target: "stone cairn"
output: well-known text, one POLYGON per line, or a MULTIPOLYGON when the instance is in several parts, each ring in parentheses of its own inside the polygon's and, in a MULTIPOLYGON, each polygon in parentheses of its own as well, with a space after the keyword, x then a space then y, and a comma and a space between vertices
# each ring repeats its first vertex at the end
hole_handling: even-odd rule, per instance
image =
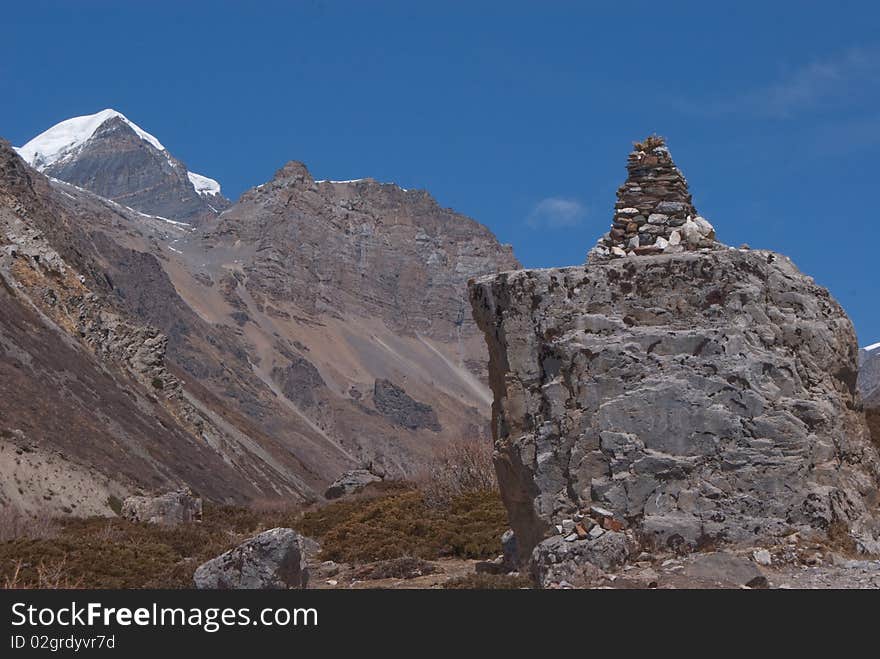
POLYGON ((628 176, 626 181, 618 190, 613 223, 610 231, 601 237, 588 256, 588 262, 618 257, 682 252, 687 250, 710 249, 721 245, 716 241, 714 227, 704 218, 698 215, 693 205, 686 180, 673 161, 663 137, 649 136, 643 143, 636 142, 627 162, 628 176))

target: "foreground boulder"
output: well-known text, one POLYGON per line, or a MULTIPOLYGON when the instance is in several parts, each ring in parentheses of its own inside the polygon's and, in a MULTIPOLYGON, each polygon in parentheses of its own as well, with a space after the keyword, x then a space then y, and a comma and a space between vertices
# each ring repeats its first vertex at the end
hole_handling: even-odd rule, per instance
POLYGON ((122 504, 121 513, 124 518, 137 522, 144 522, 169 526, 173 526, 181 523, 198 522, 202 520, 202 501, 200 497, 195 496, 190 489, 185 488, 157 496, 134 496, 126 498, 122 504))
POLYGON ((231 550, 203 564, 194 572, 194 586, 199 589, 251 589, 274 590, 307 587, 308 575, 303 538, 294 530, 287 528, 275 528, 262 533, 231 550))
POLYGON ((869 513, 868 503, 878 490, 878 457, 858 407, 855 335, 851 323, 827 291, 799 272, 788 258, 766 251, 717 250, 611 260, 583 267, 512 272, 480 279, 470 285, 474 315, 485 333, 490 353, 490 380, 494 395, 493 424, 499 485, 522 553, 529 553, 561 519, 597 503, 630 525, 645 544, 687 551, 706 543, 750 543, 802 529, 848 534, 865 551, 880 551, 877 522, 869 513))
POLYGON ((365 469, 349 470, 344 473, 328 487, 324 494, 325 498, 330 500, 358 492, 371 483, 382 481, 380 477, 365 469))

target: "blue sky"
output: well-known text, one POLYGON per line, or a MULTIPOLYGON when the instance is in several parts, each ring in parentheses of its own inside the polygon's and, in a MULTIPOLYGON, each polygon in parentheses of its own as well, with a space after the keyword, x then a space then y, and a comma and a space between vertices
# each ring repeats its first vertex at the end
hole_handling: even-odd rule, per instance
POLYGON ((722 241, 782 251, 833 293, 853 318, 862 345, 880 340, 880 308, 874 295, 880 272, 872 204, 878 189, 877 155, 880 138, 880 4, 869 2, 466 2, 39 2, 4 5, 0 64, 0 135, 18 145, 61 119, 113 106, 156 136, 192 169, 218 179, 229 197, 262 182, 289 159, 303 160, 316 178, 348 179, 368 176, 430 191, 440 202, 487 224, 530 267, 576 264, 607 227, 631 142, 654 131, 667 137, 674 157, 689 180, 697 209, 714 223, 722 241))

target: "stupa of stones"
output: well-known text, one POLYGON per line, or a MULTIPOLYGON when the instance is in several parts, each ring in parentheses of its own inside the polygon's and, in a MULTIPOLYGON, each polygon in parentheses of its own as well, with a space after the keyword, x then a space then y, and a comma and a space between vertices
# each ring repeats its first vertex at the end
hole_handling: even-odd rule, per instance
POLYGON ((618 257, 684 252, 689 250, 710 249, 722 246, 716 241, 714 227, 704 218, 699 215, 693 205, 686 180, 673 161, 663 137, 649 136, 645 141, 635 143, 627 162, 628 176, 626 182, 618 189, 613 222, 610 231, 601 237, 588 256, 588 262, 618 257))

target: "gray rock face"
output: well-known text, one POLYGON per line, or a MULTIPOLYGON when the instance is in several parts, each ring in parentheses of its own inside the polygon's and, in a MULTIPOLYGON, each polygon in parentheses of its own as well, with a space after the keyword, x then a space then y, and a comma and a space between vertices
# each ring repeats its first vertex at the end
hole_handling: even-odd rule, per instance
POLYGON ((469 288, 475 317, 485 334, 490 354, 490 383, 494 393, 493 428, 499 484, 521 552, 530 552, 562 518, 597 503, 625 520, 644 544, 688 551, 706 542, 744 544, 801 529, 846 531, 863 550, 878 551, 880 531, 867 503, 877 491, 880 463, 858 406, 855 334, 850 321, 827 291, 799 272, 788 258, 770 252, 727 249, 614 260, 583 267, 512 272, 476 280, 469 288))
POLYGON ((194 573, 194 584, 197 589, 245 589, 274 590, 307 587, 308 573, 301 535, 289 528, 275 528, 262 533, 231 550, 201 565, 194 573))
POLYGON ((202 501, 200 497, 195 497, 190 489, 186 488, 154 497, 138 496, 128 497, 122 504, 122 516, 132 521, 172 526, 183 523, 202 521, 202 501))
POLYGON ((532 576, 537 584, 545 588, 555 587, 566 584, 575 587, 590 587, 598 575, 598 570, 612 570, 623 565, 634 551, 635 543, 627 534, 619 532, 605 532, 601 536, 581 541, 566 541, 562 536, 554 536, 543 541, 534 548, 531 562, 532 576))
POLYGON ((877 400, 880 404, 880 348, 874 348, 871 350, 864 349, 859 351, 859 374, 858 383, 861 394, 866 401, 871 400, 877 400))
POLYGON ((380 318, 396 330, 409 334, 418 333, 438 339, 453 340, 478 334, 468 309, 465 288, 468 278, 519 267, 509 245, 501 245, 485 226, 440 205, 424 190, 407 190, 370 179, 343 182, 314 181, 303 163, 291 162, 277 172, 274 179, 243 194, 238 202, 221 217, 217 226, 204 239, 216 254, 232 249, 241 258, 241 244, 254 254, 245 268, 247 290, 276 303, 295 302, 306 311, 380 318))
POLYGON ((357 492, 371 483, 383 480, 371 472, 364 469, 358 469, 345 472, 335 481, 328 487, 324 494, 326 499, 334 499, 357 492))
POLYGON ((397 424, 410 429, 426 429, 438 432, 442 429, 439 423, 435 412, 430 406, 415 400, 407 394, 404 390, 388 380, 379 379, 375 381, 373 396, 376 409, 397 424))

